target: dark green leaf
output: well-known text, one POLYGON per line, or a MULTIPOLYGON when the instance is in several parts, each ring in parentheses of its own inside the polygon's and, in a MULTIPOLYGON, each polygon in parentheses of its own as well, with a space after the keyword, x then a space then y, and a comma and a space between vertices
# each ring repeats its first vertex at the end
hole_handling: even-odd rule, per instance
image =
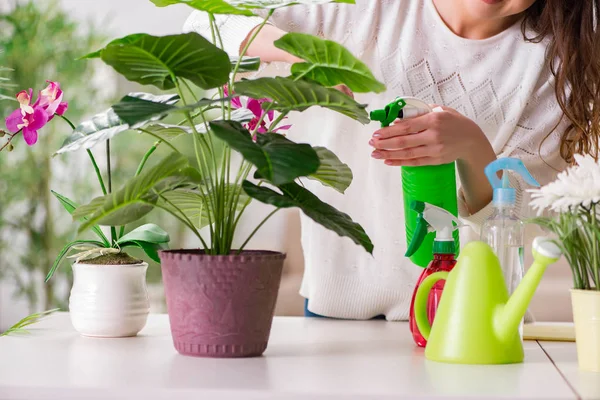
POLYGON ((166 249, 166 246, 162 243, 153 243, 142 241, 133 241, 129 241, 125 242, 120 245, 122 248, 129 247, 138 247, 142 249, 149 258, 158 263, 160 263, 160 259, 158 253, 159 249, 160 250, 166 249))
MULTIPOLYGON (((243 57, 237 72, 247 72, 258 71, 261 65, 261 61, 259 57, 243 57)), ((230 57, 231 65, 232 65, 232 71, 238 63, 239 57, 230 57)))
POLYGON ((287 78, 278 77, 274 78, 261 78, 254 80, 244 80, 235 84, 235 90, 237 94, 243 95, 254 98, 267 98, 272 99, 274 103, 263 103, 263 109, 271 106, 274 110, 283 112, 302 111, 314 106, 324 107, 343 114, 364 124, 370 123, 365 105, 360 104, 350 97, 333 88, 325 88, 316 83, 302 80, 296 81, 287 78))
POLYGON ((306 78, 327 87, 331 87, 342 84, 348 86, 353 92, 360 93, 374 92, 380 93, 386 90, 385 85, 377 80, 367 66, 355 57, 348 50, 338 43, 307 34, 297 33, 290 33, 275 42, 275 46, 306 61, 305 63, 297 63, 292 66, 292 73, 295 79, 306 78))
POLYGON ((100 51, 100 55, 103 61, 129 80, 145 85, 153 85, 162 90, 172 89, 176 87, 175 78, 186 78, 202 89, 210 89, 222 86, 227 83, 231 69, 229 58, 226 53, 198 34, 191 31, 191 33, 158 37, 145 34, 137 34, 131 41, 128 36, 116 44, 113 42, 100 51))
MULTIPOLYGON (((116 39, 110 42, 106 47, 110 46, 125 45, 131 44, 142 38, 144 34, 134 34, 121 38, 116 39)), ((80 57, 80 59, 86 59, 101 58, 101 54, 104 49, 99 50, 95 51, 84 56, 80 57)))
POLYGON ((54 274, 62 262, 65 257, 74 246, 81 245, 91 245, 96 246, 99 248, 109 248, 104 244, 98 241, 84 240, 77 240, 71 242, 64 246, 55 260, 51 268, 46 277, 45 282, 49 282, 48 281, 54 274))
POLYGON ((373 244, 364 230, 360 225, 352 221, 351 217, 346 214, 323 202, 313 194, 296 183, 292 183, 278 186, 282 193, 278 193, 271 189, 264 187, 260 187, 246 180, 243 184, 244 191, 251 197, 261 202, 272 205, 279 208, 291 208, 298 207, 310 218, 319 224, 341 236, 348 237, 357 244, 361 246, 371 254, 373 251, 373 244))
POLYGON ((292 182, 297 178, 315 173, 319 167, 319 157, 310 145, 294 143, 281 135, 271 133, 258 135, 256 144, 252 139, 250 134, 240 123, 233 121, 224 121, 220 122, 211 122, 210 126, 215 135, 226 142, 233 149, 241 153, 244 158, 255 166, 263 178, 276 185, 292 182))
POLYGON ((309 175, 308 178, 319 181, 325 185, 333 188, 341 193, 345 193, 345 192, 352 182, 353 176, 351 169, 346 164, 342 163, 334 153, 323 147, 316 147, 313 149, 317 152, 320 162, 320 166, 316 173, 309 175))
MULTIPOLYGON (((51 190, 51 192, 59 201, 63 206, 68 213, 72 215, 77 207, 79 207, 79 205, 73 201, 62 195, 56 192, 51 190)), ((104 243, 108 248, 110 245, 110 243, 102 231, 99 226, 96 225, 91 228, 96 234, 104 243)), ((82 218, 81 221, 85 221, 85 218, 82 218)))

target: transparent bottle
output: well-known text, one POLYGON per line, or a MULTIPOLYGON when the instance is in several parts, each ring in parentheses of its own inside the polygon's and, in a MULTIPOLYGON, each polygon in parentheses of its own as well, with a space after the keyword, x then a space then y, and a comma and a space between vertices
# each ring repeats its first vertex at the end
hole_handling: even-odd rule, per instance
MULTIPOLYGON (((508 171, 510 170, 518 173, 524 178, 526 182, 534 186, 540 186, 531 175, 521 160, 510 158, 503 158, 495 161, 488 166, 485 172, 494 190, 493 197, 494 212, 484 223, 481 230, 481 240, 487 243, 494 251, 498 258, 503 271, 504 279, 509 295, 513 293, 523 278, 524 272, 524 225, 516 211, 516 190, 510 186, 508 171), (503 171, 502 180, 497 174, 503 171)), ((522 321, 519 330, 521 337, 523 337, 523 323, 522 321)))

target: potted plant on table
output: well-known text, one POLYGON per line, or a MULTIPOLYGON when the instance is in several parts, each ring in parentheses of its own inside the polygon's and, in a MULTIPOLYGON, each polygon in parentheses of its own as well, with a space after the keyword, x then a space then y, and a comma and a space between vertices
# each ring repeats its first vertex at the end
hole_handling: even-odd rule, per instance
MULTIPOLYGON (((99 58, 131 81, 155 86, 162 90, 175 90, 183 103, 179 106, 128 96, 112 107, 120 121, 153 136, 161 137, 147 120, 169 114, 180 114, 181 124, 161 126, 162 133, 192 135, 195 157, 190 162, 173 143, 167 142, 173 153, 157 165, 157 172, 142 182, 135 178, 120 189, 77 209, 76 216, 87 219, 80 229, 110 224, 116 216, 143 215, 154 208, 165 210, 188 227, 198 240, 202 248, 160 252, 167 304, 174 344, 179 352, 187 355, 217 357, 243 357, 260 355, 266 350, 285 255, 275 252, 246 250, 246 246, 259 229, 280 209, 297 207, 316 222, 372 252, 373 246, 363 228, 344 213, 323 202, 302 185, 301 180, 312 179, 343 193, 352 181, 352 171, 327 149, 293 142, 280 133, 290 127, 282 124, 288 113, 317 106, 330 109, 362 123, 369 123, 366 107, 332 87, 345 83, 354 92, 380 92, 385 89, 364 64, 339 44, 309 35, 292 33, 281 38, 275 45, 306 61, 292 66, 292 76, 236 81, 239 73, 257 70, 261 60, 245 57, 248 48, 276 8, 293 5, 296 1, 212 1, 152 0, 159 6, 181 3, 210 14, 212 37, 207 39, 196 33, 164 36, 137 34, 115 40, 88 57, 99 58), (214 21, 214 14, 252 15, 255 8, 268 8, 267 16, 246 44, 241 57, 224 53, 219 30, 214 21), (240 246, 233 245, 241 218, 252 199, 275 207, 240 246), (216 93, 211 98, 195 99, 193 86, 216 93), (219 115, 211 120, 207 115, 215 110, 219 115), (237 163, 233 151, 241 155, 241 163, 237 163)), ((330 1, 315 0, 302 3, 322 3, 330 1)))
POLYGON ((572 303, 579 363, 581 369, 591 371, 600 372, 600 205, 600 163, 590 156, 575 155, 576 165, 559 175, 555 181, 539 189, 531 190, 533 199, 531 205, 540 212, 549 211, 555 215, 539 217, 532 221, 556 235, 556 242, 561 248, 572 270, 574 287, 571 292, 572 303))
MULTIPOLYGON (((77 239, 65 245, 47 274, 46 281, 51 278, 64 259, 74 250, 79 251, 70 257, 75 259, 73 266, 74 282, 69 300, 70 315, 74 328, 83 335, 103 337, 119 337, 136 335, 145 325, 149 310, 149 305, 145 279, 148 264, 125 253, 124 248, 140 247, 149 258, 159 262, 158 250, 165 249, 170 236, 156 224, 146 224, 125 233, 125 225, 139 219, 135 216, 122 217, 117 215, 111 221, 109 238, 97 224, 91 227, 96 239, 77 239)), ((33 90, 19 92, 15 97, 21 105, 6 120, 7 131, 5 143, 0 148, 10 150, 15 139, 21 136, 30 147, 37 142, 38 132, 55 117, 61 117, 74 130, 57 154, 83 149, 87 151, 103 195, 112 193, 112 184, 110 140, 114 135, 131 128, 123 124, 116 124, 118 118, 112 109, 97 115, 76 127, 65 115, 68 105, 63 99, 63 93, 58 82, 49 82, 49 86, 40 92, 37 100, 33 102, 33 90), (106 143, 106 178, 101 172, 90 147, 100 143, 106 143)), ((66 196, 52 192, 68 213, 72 214, 75 220, 85 221, 85 209, 66 196)), ((179 97, 171 95, 159 97, 148 94, 133 93, 128 96, 151 99, 157 103, 175 104, 179 97)), ((146 162, 157 146, 153 146, 147 153, 136 172, 136 178, 141 179, 154 173, 154 168, 144 169, 146 162)))

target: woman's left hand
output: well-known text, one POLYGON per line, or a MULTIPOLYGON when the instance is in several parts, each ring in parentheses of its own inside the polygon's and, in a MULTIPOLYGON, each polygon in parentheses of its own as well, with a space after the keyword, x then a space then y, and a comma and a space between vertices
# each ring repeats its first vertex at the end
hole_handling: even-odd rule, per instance
POLYGON ((461 159, 466 160, 472 157, 477 157, 477 153, 480 149, 491 148, 490 144, 483 132, 475 122, 451 108, 443 107, 443 112, 433 112, 414 118, 396 121, 394 125, 379 130, 375 132, 369 144, 375 148, 372 158, 385 160, 385 164, 392 166, 416 166, 445 164, 461 159))

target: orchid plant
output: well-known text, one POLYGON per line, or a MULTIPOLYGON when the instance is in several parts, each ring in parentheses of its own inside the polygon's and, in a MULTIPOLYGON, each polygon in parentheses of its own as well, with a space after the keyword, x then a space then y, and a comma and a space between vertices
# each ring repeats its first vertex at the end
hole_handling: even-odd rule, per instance
POLYGON ((556 235, 556 242, 561 248, 572 270, 575 289, 600 291, 600 163, 590 156, 575 155, 576 165, 559 174, 556 180, 541 188, 530 190, 532 197, 531 205, 540 215, 531 221, 556 235), (552 216, 540 216, 546 211, 552 216))
MULTIPOLYGON (((12 112, 6 119, 6 128, 10 132, 4 144, 0 147, 0 151, 6 149, 10 150, 14 145, 12 141, 21 136, 30 147, 37 143, 39 132, 43 127, 57 116, 63 119, 74 129, 74 133, 67 140, 67 145, 74 135, 82 136, 89 123, 83 123, 78 129, 65 115, 69 104, 63 100, 64 94, 58 82, 48 81, 48 86, 40 92, 37 100, 33 103, 33 89, 24 90, 16 94, 16 98, 19 103, 19 108, 12 112)), ((100 227, 96 225, 91 228, 100 240, 92 240, 78 239, 67 244, 59 254, 47 275, 46 281, 50 279, 65 257, 73 250, 80 251, 72 256, 78 262, 97 258, 104 255, 119 253, 126 247, 140 247, 152 259, 159 262, 158 250, 164 249, 169 241, 169 235, 159 227, 153 224, 147 224, 133 230, 126 234, 124 225, 118 224, 110 227, 111 234, 109 240, 100 227), (117 226, 121 227, 117 234, 117 226)), ((108 195, 112 189, 112 184, 110 150, 110 141, 106 139, 106 150, 107 180, 105 181, 92 152, 88 149, 88 154, 95 171, 100 187, 104 195, 108 195)), ((54 196, 58 199, 67 212, 73 214, 79 205, 65 196, 53 191, 54 196)), ((143 161, 138 170, 138 174, 143 170, 143 161)))
POLYGON ((98 225, 127 224, 157 208, 166 211, 183 223, 197 237, 207 255, 225 255, 242 251, 264 223, 280 209, 297 207, 316 222, 372 252, 373 245, 362 227, 347 215, 324 202, 304 187, 301 180, 312 179, 344 194, 352 180, 351 169, 326 148, 293 142, 282 134, 291 127, 283 122, 291 112, 301 112, 312 107, 323 107, 342 114, 361 123, 369 123, 366 107, 333 87, 343 84, 355 92, 383 92, 385 88, 365 65, 339 44, 306 34, 289 33, 276 42, 276 46, 305 61, 292 66, 292 76, 238 80, 239 73, 257 71, 261 60, 245 56, 249 47, 276 9, 300 3, 354 3, 354 0, 255 0, 251 1, 195 0, 150 0, 157 6, 180 4, 208 13, 211 23, 211 38, 206 38, 196 33, 162 36, 135 34, 114 40, 105 47, 85 57, 100 59, 130 81, 176 93, 159 96, 136 93, 127 95, 110 109, 77 128, 58 153, 90 148, 126 130, 134 130, 150 136, 171 149, 172 153, 129 181, 118 191, 106 194, 75 210, 74 217, 84 219, 79 231, 98 225), (225 51, 214 16, 219 13, 252 16, 258 8, 267 15, 251 36, 240 55, 229 55, 225 51), (252 199, 274 206, 273 210, 239 246, 234 246, 234 238, 241 218, 252 199), (191 134, 194 156, 191 161, 176 147, 175 138, 191 134), (181 119, 177 124, 159 123, 166 115, 179 115, 181 119), (201 99, 194 96, 198 88, 212 95, 201 99), (242 156, 241 164, 236 161, 233 151, 242 156), (218 117, 209 118, 216 110, 218 117))

